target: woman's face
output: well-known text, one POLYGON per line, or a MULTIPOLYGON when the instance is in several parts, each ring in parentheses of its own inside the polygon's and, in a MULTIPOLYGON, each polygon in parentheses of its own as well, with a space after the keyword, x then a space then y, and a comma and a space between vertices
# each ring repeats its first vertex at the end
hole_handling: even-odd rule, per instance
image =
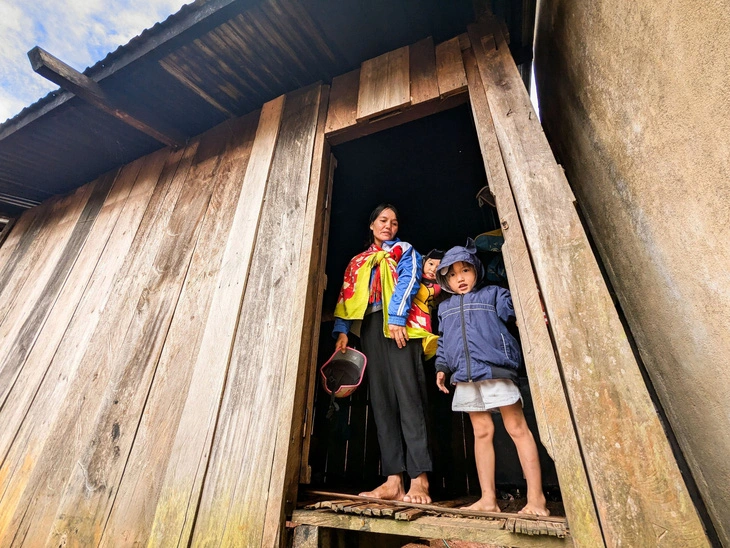
POLYGON ((393 210, 385 208, 370 225, 369 227, 373 234, 374 243, 380 247, 383 242, 394 239, 398 231, 398 221, 394 211, 393 210))

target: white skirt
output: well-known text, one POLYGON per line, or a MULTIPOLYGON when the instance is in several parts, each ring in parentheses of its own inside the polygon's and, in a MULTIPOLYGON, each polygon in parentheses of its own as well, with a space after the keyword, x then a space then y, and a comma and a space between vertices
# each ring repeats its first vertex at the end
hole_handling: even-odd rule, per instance
POLYGON ((489 379, 484 381, 474 382, 457 382, 452 403, 452 410, 462 412, 481 412, 485 411, 498 412, 500 407, 511 405, 522 399, 518 386, 509 379, 489 379))

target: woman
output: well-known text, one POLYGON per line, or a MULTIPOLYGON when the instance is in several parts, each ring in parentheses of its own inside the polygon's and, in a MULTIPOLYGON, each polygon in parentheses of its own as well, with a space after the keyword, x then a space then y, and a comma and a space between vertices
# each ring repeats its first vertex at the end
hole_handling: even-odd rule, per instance
POLYGON ((370 215, 371 244, 368 249, 353 258, 346 269, 343 285, 335 311, 334 333, 337 337, 336 348, 344 352, 348 343, 348 331, 359 326, 363 350, 368 359, 368 372, 371 406, 375 421, 381 453, 382 472, 388 479, 372 491, 359 493, 363 496, 425 504, 431 503, 427 475, 432 469, 426 422, 425 376, 422 364, 422 344, 431 334, 422 328, 422 311, 410 303, 418 290, 422 269, 422 258, 411 245, 398 239, 398 212, 391 204, 381 204, 370 215), (409 491, 405 492, 402 473, 407 472, 411 479, 409 491))

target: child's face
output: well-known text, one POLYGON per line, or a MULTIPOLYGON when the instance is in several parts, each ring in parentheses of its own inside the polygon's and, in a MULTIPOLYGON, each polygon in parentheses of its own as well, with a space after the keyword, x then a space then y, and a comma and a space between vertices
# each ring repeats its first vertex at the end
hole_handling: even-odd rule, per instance
POLYGON ((476 282, 476 272, 474 266, 465 262, 456 262, 450 267, 446 276, 449 287, 455 294, 466 294, 472 290, 476 282))
POLYGON ((435 281, 436 277, 436 273, 441 261, 442 260, 430 258, 425 261, 423 268, 423 275, 422 277, 428 281, 435 281))

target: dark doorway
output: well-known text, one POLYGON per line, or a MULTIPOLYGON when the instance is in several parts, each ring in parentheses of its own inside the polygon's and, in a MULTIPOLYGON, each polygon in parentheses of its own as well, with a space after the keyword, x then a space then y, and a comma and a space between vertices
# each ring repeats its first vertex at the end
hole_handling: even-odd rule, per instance
MULTIPOLYGON (((323 320, 319 345, 318 364, 324 363, 334 350, 334 340, 331 336, 333 313, 345 268, 352 257, 366 248, 368 235, 368 217, 373 207, 383 202, 393 203, 400 211, 399 237, 424 254, 433 248, 447 249, 454 245, 463 245, 467 239, 500 227, 496 210, 487 205, 479 206, 475 195, 486 185, 486 174, 470 111, 467 104, 404 125, 334 147, 333 152, 338 161, 334 180, 326 272, 328 281, 323 303, 323 320)), ((313 487, 350 492, 373 488, 379 483, 379 452, 374 425, 369 412, 367 388, 365 384, 349 398, 339 401, 340 409, 329 421, 326 417, 330 399, 321 387, 317 387, 313 433, 309 458, 313 487)), ((436 391, 434 365, 427 362, 426 367, 435 469, 431 477, 432 494, 435 500, 479 494, 479 487, 473 456, 473 436, 468 416, 451 411, 451 398, 436 391)), ((497 486, 508 496, 525 489, 516 450, 496 415, 497 486)), ((543 482, 547 496, 558 497, 557 479, 552 461, 539 443, 543 471, 543 482)), ((525 404, 525 414, 534 434, 538 435, 526 377, 523 370, 521 388, 525 404)), ((486 265, 494 256, 486 252, 482 258, 486 265)))

